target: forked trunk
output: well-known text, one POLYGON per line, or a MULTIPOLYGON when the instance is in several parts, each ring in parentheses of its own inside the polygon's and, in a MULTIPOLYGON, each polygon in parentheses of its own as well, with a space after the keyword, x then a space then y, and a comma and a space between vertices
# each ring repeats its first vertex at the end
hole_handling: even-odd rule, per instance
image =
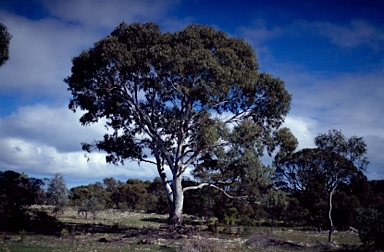
POLYGON ((179 226, 183 224, 183 218, 182 216, 183 212, 183 208, 184 194, 182 186, 182 177, 180 173, 176 173, 173 175, 173 179, 171 183, 167 180, 167 176, 162 163, 159 156, 156 156, 157 162, 157 167, 163 186, 164 190, 165 190, 169 205, 169 214, 168 225, 179 226))

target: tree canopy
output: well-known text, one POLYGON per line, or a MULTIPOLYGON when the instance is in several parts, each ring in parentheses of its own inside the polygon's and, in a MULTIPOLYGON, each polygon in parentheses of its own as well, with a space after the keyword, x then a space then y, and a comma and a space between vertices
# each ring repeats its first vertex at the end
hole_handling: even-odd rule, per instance
POLYGON ((136 23, 129 25, 122 22, 109 36, 95 43, 94 47, 84 51, 73 59, 72 75, 65 79, 73 96, 68 107, 75 112, 79 108, 84 112, 80 120, 84 126, 105 119, 108 130, 103 139, 90 143, 83 143, 83 150, 90 151, 97 149, 107 151, 107 162, 118 164, 130 159, 154 164, 158 171, 170 202, 179 220, 182 212, 183 190, 181 184, 182 176, 188 168, 196 168, 196 161, 204 155, 225 148, 252 149, 258 158, 263 154, 265 146, 270 153, 275 145, 273 134, 281 125, 290 107, 291 95, 286 91, 283 81, 268 74, 259 72, 255 53, 251 46, 242 39, 234 38, 209 26, 194 24, 175 32, 161 32, 160 27, 153 23, 136 23), (172 178, 168 180, 165 168, 170 170, 172 178))

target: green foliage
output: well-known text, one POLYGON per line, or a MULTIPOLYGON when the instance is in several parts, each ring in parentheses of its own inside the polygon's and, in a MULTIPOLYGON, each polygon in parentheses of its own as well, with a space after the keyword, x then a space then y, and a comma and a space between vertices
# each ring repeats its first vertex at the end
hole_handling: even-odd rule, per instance
POLYGON ((0 67, 4 65, 5 63, 9 58, 9 47, 10 41, 12 37, 9 33, 7 28, 4 24, 0 23, 0 67))
POLYGON ((39 179, 30 178, 24 173, 21 174, 13 171, 6 171, 4 172, 0 171, 0 229, 15 230, 19 230, 23 229, 27 222, 26 207, 32 204, 40 203, 42 191, 43 181, 39 179))
POLYGON ((238 216, 238 212, 236 208, 235 207, 231 207, 227 209, 226 209, 224 213, 224 222, 226 226, 230 226, 235 224, 235 220, 236 220, 238 216))
POLYGON ((60 232, 60 236, 64 238, 68 237, 70 233, 69 232, 67 229, 63 228, 60 232))
POLYGON ((384 213, 380 212, 376 209, 369 208, 365 209, 360 207, 357 211, 357 216, 356 216, 360 240, 365 244, 363 245, 369 246, 374 245, 378 249, 384 249, 384 243, 383 239, 384 235, 384 213))
POLYGON ((287 207, 283 210, 282 215, 284 221, 287 226, 297 227, 301 226, 305 226, 309 224, 310 216, 310 214, 309 210, 302 205, 297 197, 293 197, 291 196, 287 198, 287 207))
POLYGON ((284 192, 280 190, 269 190, 269 192, 264 196, 263 205, 270 216, 272 220, 279 219, 280 219, 282 213, 286 208, 288 204, 286 196, 284 192))
POLYGON ((355 209, 360 206, 360 200, 364 203, 364 196, 369 195, 369 191, 365 190, 367 185, 364 181, 365 177, 362 173, 368 165, 368 161, 365 155, 367 151, 364 140, 355 136, 347 139, 340 131, 332 129, 326 134, 319 134, 315 139, 316 149, 304 149, 295 153, 277 155, 275 160, 277 181, 281 187, 298 200, 300 207, 296 210, 303 209, 308 210, 309 223, 321 227, 326 225, 330 226, 329 241, 332 242, 332 231, 335 223, 340 228, 345 228, 353 223, 353 214, 355 209), (355 191, 355 195, 350 194, 355 191), (334 196, 338 197, 335 201, 334 196), (333 222, 334 217, 337 221, 333 222), (361 191, 359 187, 364 188, 361 191))
POLYGON ((70 192, 71 205, 78 206, 81 211, 93 213, 106 208, 114 208, 130 210, 142 210, 148 212, 158 212, 163 213, 167 212, 168 207, 168 203, 164 193, 160 178, 155 178, 153 182, 147 181, 142 181, 138 179, 130 179, 125 183, 116 180, 112 178, 105 178, 102 183, 97 182, 93 184, 79 186, 71 189, 70 192))
POLYGON ((241 215, 239 219, 239 225, 250 226, 254 226, 255 224, 255 220, 251 218, 250 217, 245 215, 241 215))
MULTIPOLYGON (((281 125, 290 108, 291 95, 286 91, 283 81, 265 73, 259 73, 255 53, 251 46, 241 39, 230 37, 225 33, 208 26, 195 24, 186 27, 180 31, 162 33, 159 26, 153 23, 135 23, 129 25, 122 22, 110 35, 96 43, 93 48, 84 51, 73 59, 72 75, 65 79, 72 96, 69 107, 73 112, 80 108, 84 113, 79 121, 85 126, 106 118, 106 127, 111 130, 100 140, 93 143, 83 143, 83 150, 90 152, 95 149, 107 151, 106 161, 116 164, 121 163, 128 159, 151 163, 158 171, 169 202, 173 204, 172 209, 176 209, 175 205, 182 205, 183 193, 180 183, 184 172, 189 168, 195 169, 202 180, 216 183, 233 181, 239 182, 251 177, 261 182, 265 169, 258 160, 267 146, 270 153, 274 150, 278 142, 274 137, 274 133, 281 125), (210 155, 210 160, 222 162, 214 172, 212 166, 199 166, 197 160, 205 155, 210 155), (149 150, 154 157, 155 162, 144 155, 144 150, 149 150), (172 178, 168 179, 165 169, 169 167, 172 178), (221 161, 225 154, 229 156, 227 160, 221 161), (171 179, 175 183, 168 184, 171 179)), ((133 192, 125 195, 127 208, 142 208, 143 203, 135 199, 137 192, 145 193, 145 189, 139 185, 126 185, 124 190, 133 192)), ((118 200, 117 204, 124 205, 122 201, 118 200)))
POLYGON ((351 179, 358 171, 356 167, 346 158, 336 153, 320 149, 303 149, 281 160, 277 165, 276 174, 282 188, 298 199, 303 208, 307 209, 310 214, 308 221, 313 225, 320 226, 326 225, 326 220, 328 205, 328 198, 332 188, 342 182, 348 183, 351 179))
POLYGON ((268 148, 269 151, 272 152, 274 148, 278 147, 278 150, 275 156, 275 162, 280 162, 278 161, 288 156, 294 152, 298 146, 298 141, 292 133, 289 128, 282 128, 274 132, 273 137, 273 144, 269 145, 268 148))
POLYGON ((384 180, 372 180, 374 181, 369 181, 370 194, 368 198, 367 199, 368 203, 367 201, 366 207, 374 208, 380 210, 378 211, 384 212, 384 180))
POLYGON ((69 192, 63 177, 61 174, 55 174, 53 178, 49 179, 48 178, 48 183, 46 191, 47 197, 47 204, 54 206, 54 208, 53 212, 56 214, 63 211, 64 207, 68 205, 69 199, 69 192))
POLYGON ((96 213, 104 208, 103 207, 102 203, 99 200, 99 199, 93 196, 92 197, 82 202, 81 206, 82 210, 92 213, 94 216, 95 218, 96 213))
POLYGON ((352 162, 360 171, 365 171, 369 162, 366 156, 367 151, 366 144, 362 137, 354 136, 350 138, 346 138, 339 130, 332 129, 326 134, 319 134, 315 139, 315 144, 321 149, 329 151, 340 155, 346 158, 352 162))

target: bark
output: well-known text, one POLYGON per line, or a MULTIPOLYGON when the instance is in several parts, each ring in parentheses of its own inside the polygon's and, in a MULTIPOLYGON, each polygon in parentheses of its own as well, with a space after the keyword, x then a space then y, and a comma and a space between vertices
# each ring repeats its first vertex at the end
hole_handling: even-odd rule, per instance
POLYGON ((175 174, 172 182, 173 196, 173 201, 170 210, 170 224, 174 225, 175 226, 179 226, 183 224, 183 218, 182 213, 183 215, 183 210, 184 194, 181 182, 182 182, 182 177, 183 176, 175 174))
POLYGON ((160 161, 160 160, 157 155, 156 157, 157 161, 157 169, 161 179, 163 187, 166 193, 167 198, 169 203, 170 203, 174 202, 172 189, 167 178, 166 173, 163 166, 160 161))

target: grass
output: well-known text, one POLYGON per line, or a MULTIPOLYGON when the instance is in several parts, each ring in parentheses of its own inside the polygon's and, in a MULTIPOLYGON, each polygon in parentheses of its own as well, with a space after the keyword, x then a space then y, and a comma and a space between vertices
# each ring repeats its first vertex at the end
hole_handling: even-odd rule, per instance
MULTIPOLYGON (((361 244, 357 235, 345 232, 335 232, 334 237, 334 244, 327 244, 328 232, 321 232, 307 231, 300 229, 291 229, 274 227, 271 233, 270 227, 261 226, 257 227, 233 227, 231 232, 226 232, 224 227, 221 232, 215 233, 206 230, 207 225, 189 225, 180 232, 173 232, 168 230, 166 225, 167 215, 150 214, 112 210, 100 211, 95 217, 78 215, 75 210, 68 208, 63 215, 58 217, 61 223, 57 231, 50 234, 33 233, 22 230, 16 234, 7 234, 6 240, 0 241, 0 251, 26 251, 31 252, 58 251, 100 252, 107 251, 166 251, 170 252, 183 251, 189 252, 200 251, 312 251, 343 251, 359 249, 361 244)), ((186 216, 187 223, 191 223, 190 219, 186 216)))

